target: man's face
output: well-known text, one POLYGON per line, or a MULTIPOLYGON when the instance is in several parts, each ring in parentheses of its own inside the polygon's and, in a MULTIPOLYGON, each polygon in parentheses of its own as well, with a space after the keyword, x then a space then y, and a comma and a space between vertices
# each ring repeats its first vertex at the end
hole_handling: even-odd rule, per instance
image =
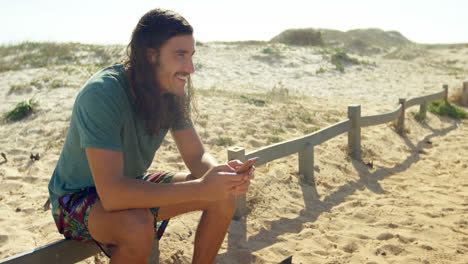
POLYGON ((192 35, 180 35, 171 38, 162 45, 158 56, 154 53, 152 59, 157 61, 158 66, 156 68, 156 76, 159 83, 161 85, 162 93, 170 93, 179 96, 184 96, 184 88, 188 80, 189 75, 194 72, 194 68, 192 60, 192 57, 195 51, 195 41, 192 35))

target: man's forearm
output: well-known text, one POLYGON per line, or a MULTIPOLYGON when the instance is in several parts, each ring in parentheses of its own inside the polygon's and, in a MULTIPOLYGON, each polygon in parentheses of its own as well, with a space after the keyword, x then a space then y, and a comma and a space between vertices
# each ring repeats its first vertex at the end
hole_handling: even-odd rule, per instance
POLYGON ((218 164, 212 155, 206 152, 201 156, 201 157, 199 161, 193 162, 193 164, 192 168, 189 168, 191 172, 193 177, 198 178, 202 177, 210 168, 214 167, 218 164))
POLYGON ((109 211, 113 211, 136 208, 143 208, 160 207, 183 203, 190 201, 199 200, 203 199, 200 182, 201 180, 196 180, 185 182, 158 184, 151 184, 144 180, 128 178, 121 178, 101 188, 97 185, 97 190, 105 209, 109 211))

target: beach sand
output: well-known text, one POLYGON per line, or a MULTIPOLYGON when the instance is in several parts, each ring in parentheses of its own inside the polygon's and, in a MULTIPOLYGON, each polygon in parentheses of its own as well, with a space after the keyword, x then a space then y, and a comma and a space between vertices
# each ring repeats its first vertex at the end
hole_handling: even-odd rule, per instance
MULTIPOLYGON (((299 175, 297 154, 282 158, 258 167, 247 198, 248 215, 232 223, 215 263, 277 263, 291 255, 296 263, 468 263, 468 122, 441 117, 428 113, 425 124, 417 122, 412 113, 420 109, 416 106, 406 111, 406 133, 403 137, 397 134, 392 123, 362 128, 362 161, 353 160, 347 154, 347 135, 343 134, 314 147, 315 185, 304 183, 299 175)), ((264 46, 220 43, 205 43, 197 47, 193 82, 197 90, 197 114, 194 118, 196 127, 208 151, 220 162, 226 162, 228 145, 243 147, 249 152, 274 143, 296 138, 346 119, 348 104, 360 104, 363 116, 387 112, 398 107, 398 98, 411 98, 441 91, 443 84, 448 84, 451 96, 468 78, 468 47, 427 49, 414 59, 386 59, 381 55, 365 56, 351 55, 371 63, 345 67, 345 72, 336 71, 322 48, 275 46, 278 52, 274 55, 264 53, 264 46)), ((47 185, 60 153, 65 137, 75 96, 91 72, 75 65, 60 65, 44 68, 0 72, 0 113, 9 112, 19 101, 33 97, 39 102, 37 110, 23 121, 6 123, 0 126, 0 152, 6 154, 7 162, 0 160, 0 259, 50 243, 61 238, 56 229, 49 210, 43 207, 48 197, 47 185), (51 89, 45 84, 51 79, 60 80, 63 86, 51 89), (39 160, 30 160, 30 153, 41 155, 39 160), (38 80, 44 85, 26 85, 38 80), (11 86, 23 87, 11 92, 11 86)), ((190 263, 195 232, 200 213, 191 213, 172 219, 160 244, 162 263, 190 263)), ((187 171, 169 135, 157 153, 150 171, 187 171)), ((108 259, 101 254, 79 263, 107 263, 108 259)))

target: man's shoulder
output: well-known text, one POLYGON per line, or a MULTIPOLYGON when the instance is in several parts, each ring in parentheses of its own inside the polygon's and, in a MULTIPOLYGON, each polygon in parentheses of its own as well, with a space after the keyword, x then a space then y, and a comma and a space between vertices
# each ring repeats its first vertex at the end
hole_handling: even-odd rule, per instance
POLYGON ((90 89, 111 89, 120 86, 124 86, 126 81, 124 75, 123 67, 120 63, 120 65, 115 65, 102 69, 96 73, 91 77, 89 79, 85 84, 80 92, 84 92, 90 89))
POLYGON ((105 68, 99 71, 90 78, 83 87, 80 91, 77 97, 77 102, 84 100, 89 100, 93 98, 99 98, 99 100, 120 102, 126 99, 126 94, 125 89, 127 89, 126 84, 126 80, 124 76, 123 69, 122 65, 116 65, 105 68))

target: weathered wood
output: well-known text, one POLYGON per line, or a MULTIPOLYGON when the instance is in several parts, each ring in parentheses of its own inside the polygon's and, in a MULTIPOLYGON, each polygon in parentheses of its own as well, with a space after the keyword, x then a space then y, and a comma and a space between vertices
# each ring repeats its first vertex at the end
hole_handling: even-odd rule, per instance
POLYGON ((350 153, 351 157, 357 160, 361 160, 361 110, 360 105, 348 105, 348 117, 351 121, 351 128, 348 132, 348 146, 350 153))
POLYGON ((425 103, 420 104, 420 109, 419 111, 421 120, 420 121, 420 122, 425 120, 427 115, 427 102, 423 102, 425 103))
POLYGON ((448 85, 446 84, 443 85, 444 93, 444 99, 447 104, 448 102, 448 85))
POLYGON ((419 105, 425 102, 428 102, 439 99, 444 99, 445 94, 445 90, 443 90, 437 93, 431 94, 424 96, 413 98, 410 99, 406 101, 405 106, 406 110, 407 109, 415 105, 419 105))
MULTIPOLYGON (((234 215, 234 219, 238 220, 239 219, 247 213, 246 202, 246 194, 236 195, 236 210, 234 215)), ((238 160, 244 163, 247 159, 245 153, 245 149, 240 147, 233 147, 228 149, 228 159, 229 161, 234 160, 238 160)))
POLYGON ((59 264, 60 263, 66 264, 67 263, 76 263, 100 252, 100 248, 93 244, 88 244, 72 240, 66 240, 64 239, 45 246, 37 248, 33 250, 19 254, 3 260, 0 263, 5 264, 20 264, 55 263, 59 264))
POLYGON ((314 146, 312 146, 308 144, 305 145, 307 146, 303 150, 299 152, 299 174, 303 176, 306 183, 315 184, 314 177, 314 146))
POLYGON ((467 81, 463 82, 462 96, 461 100, 461 104, 467 106, 468 104, 468 81, 467 81))
POLYGON ((396 120, 400 115, 401 113, 402 105, 399 105, 396 109, 390 112, 385 113, 376 115, 366 116, 361 117, 361 127, 364 127, 377 125, 386 123, 392 121, 396 120))
POLYGON ((349 119, 325 128, 308 135, 287 141, 268 146, 252 152, 246 153, 246 160, 256 156, 261 157, 257 165, 258 166, 262 165, 271 161, 277 159, 297 153, 301 151, 305 148, 306 144, 310 144, 310 146, 314 146, 322 143, 330 139, 346 132, 351 129, 351 123, 349 119))
MULTIPOLYGON (((80 242, 73 240, 62 239, 53 243, 37 248, 33 250, 16 255, 0 261, 0 264, 36 264, 40 263, 55 264, 70 264, 75 263, 95 255, 101 251, 97 245, 80 242)), ((155 240, 153 244, 153 250, 148 264, 159 264, 159 241, 155 240)))
POLYGON ((401 98, 400 97, 399 102, 401 106, 401 110, 400 115, 397 122, 397 127, 396 129, 398 134, 403 135, 404 133, 404 129, 405 111, 405 106, 406 100, 405 98, 401 98))

